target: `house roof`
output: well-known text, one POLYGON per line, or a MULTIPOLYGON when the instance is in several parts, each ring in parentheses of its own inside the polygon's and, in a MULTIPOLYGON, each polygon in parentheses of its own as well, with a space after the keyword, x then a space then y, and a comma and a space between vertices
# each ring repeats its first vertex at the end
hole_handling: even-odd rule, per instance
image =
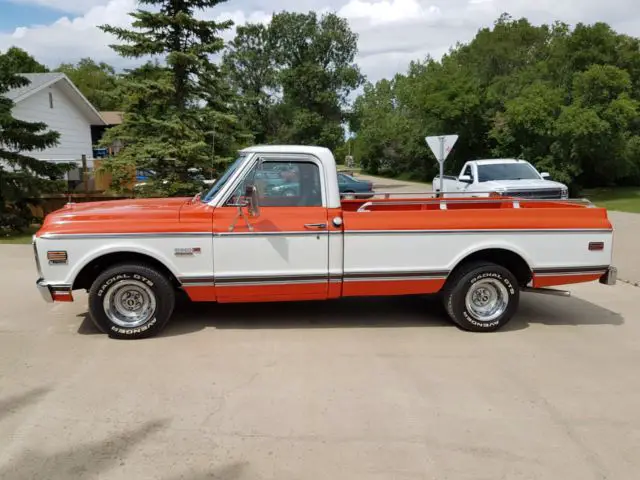
POLYGON ((17 75, 25 78, 31 82, 27 85, 22 87, 11 89, 4 95, 15 103, 18 103, 28 98, 38 92, 55 84, 59 84, 79 108, 85 112, 92 125, 105 125, 107 124, 95 108, 64 73, 54 72, 50 73, 22 73, 17 75))
POLYGON ((109 125, 118 125, 123 123, 123 118, 124 112, 118 111, 101 111, 100 114, 105 121, 109 125))
POLYGON ((30 81, 28 85, 10 90, 4 95, 15 102, 26 98, 42 88, 63 78, 64 74, 60 73, 48 73, 36 74, 30 73, 32 74, 19 74, 19 76, 23 77, 30 81))

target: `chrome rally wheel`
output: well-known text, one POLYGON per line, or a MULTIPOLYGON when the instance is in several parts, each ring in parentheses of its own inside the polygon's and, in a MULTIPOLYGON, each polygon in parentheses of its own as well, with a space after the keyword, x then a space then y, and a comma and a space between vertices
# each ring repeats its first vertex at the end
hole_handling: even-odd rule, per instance
POLYGON ((500 265, 484 261, 475 261, 459 266, 448 278, 442 293, 445 308, 451 319, 463 330, 478 332, 486 332, 498 330, 508 323, 516 312, 519 302, 520 286, 514 274, 506 268, 500 265))
POLYGON ((465 298, 465 303, 468 313, 475 319, 482 322, 490 322, 501 316, 505 312, 508 307, 509 297, 506 287, 502 282, 492 278, 487 278, 476 282, 469 289, 465 298))
POLYGON ((89 308, 90 318, 99 329, 114 338, 135 339, 153 336, 162 330, 172 315, 175 303, 175 289, 168 277, 162 272, 142 263, 122 263, 108 268, 95 279, 89 291, 89 308))
POLYGON ((117 325, 127 328, 133 328, 147 323, 156 311, 156 299, 154 294, 150 287, 138 280, 120 280, 113 285, 104 295, 103 306, 105 313, 110 320, 117 325))

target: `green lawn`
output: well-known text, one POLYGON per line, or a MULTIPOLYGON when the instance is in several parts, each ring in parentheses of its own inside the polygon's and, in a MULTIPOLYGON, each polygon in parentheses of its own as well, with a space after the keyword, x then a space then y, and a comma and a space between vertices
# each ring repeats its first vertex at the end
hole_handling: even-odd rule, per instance
POLYGON ((37 226, 33 226, 21 233, 8 235, 0 234, 0 244, 30 244, 32 240, 32 235, 41 227, 37 226))
POLYGON ((618 187, 614 188, 601 188, 588 190, 584 192, 584 196, 590 200, 598 206, 604 207, 611 210, 635 213, 640 213, 640 187, 618 187))

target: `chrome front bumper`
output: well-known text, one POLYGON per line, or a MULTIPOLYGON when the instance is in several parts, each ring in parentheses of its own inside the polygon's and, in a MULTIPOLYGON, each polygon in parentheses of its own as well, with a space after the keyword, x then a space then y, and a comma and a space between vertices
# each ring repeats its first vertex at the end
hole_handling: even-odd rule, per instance
POLYGON ((43 279, 41 278, 37 280, 36 285, 39 292, 43 299, 48 303, 53 303, 53 300, 52 293, 49 286, 45 284, 43 279))
POLYGON ((609 266, 605 274, 604 274, 600 277, 599 281, 601 284, 610 285, 615 285, 617 281, 617 268, 612 266, 609 266))

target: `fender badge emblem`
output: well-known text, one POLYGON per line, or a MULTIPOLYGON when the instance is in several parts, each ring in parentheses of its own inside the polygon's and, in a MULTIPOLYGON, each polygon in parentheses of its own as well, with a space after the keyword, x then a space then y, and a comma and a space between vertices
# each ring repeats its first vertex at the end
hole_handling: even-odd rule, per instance
POLYGON ((173 253, 177 256, 189 256, 201 254, 201 248, 199 247, 196 247, 192 248, 175 248, 173 253))

